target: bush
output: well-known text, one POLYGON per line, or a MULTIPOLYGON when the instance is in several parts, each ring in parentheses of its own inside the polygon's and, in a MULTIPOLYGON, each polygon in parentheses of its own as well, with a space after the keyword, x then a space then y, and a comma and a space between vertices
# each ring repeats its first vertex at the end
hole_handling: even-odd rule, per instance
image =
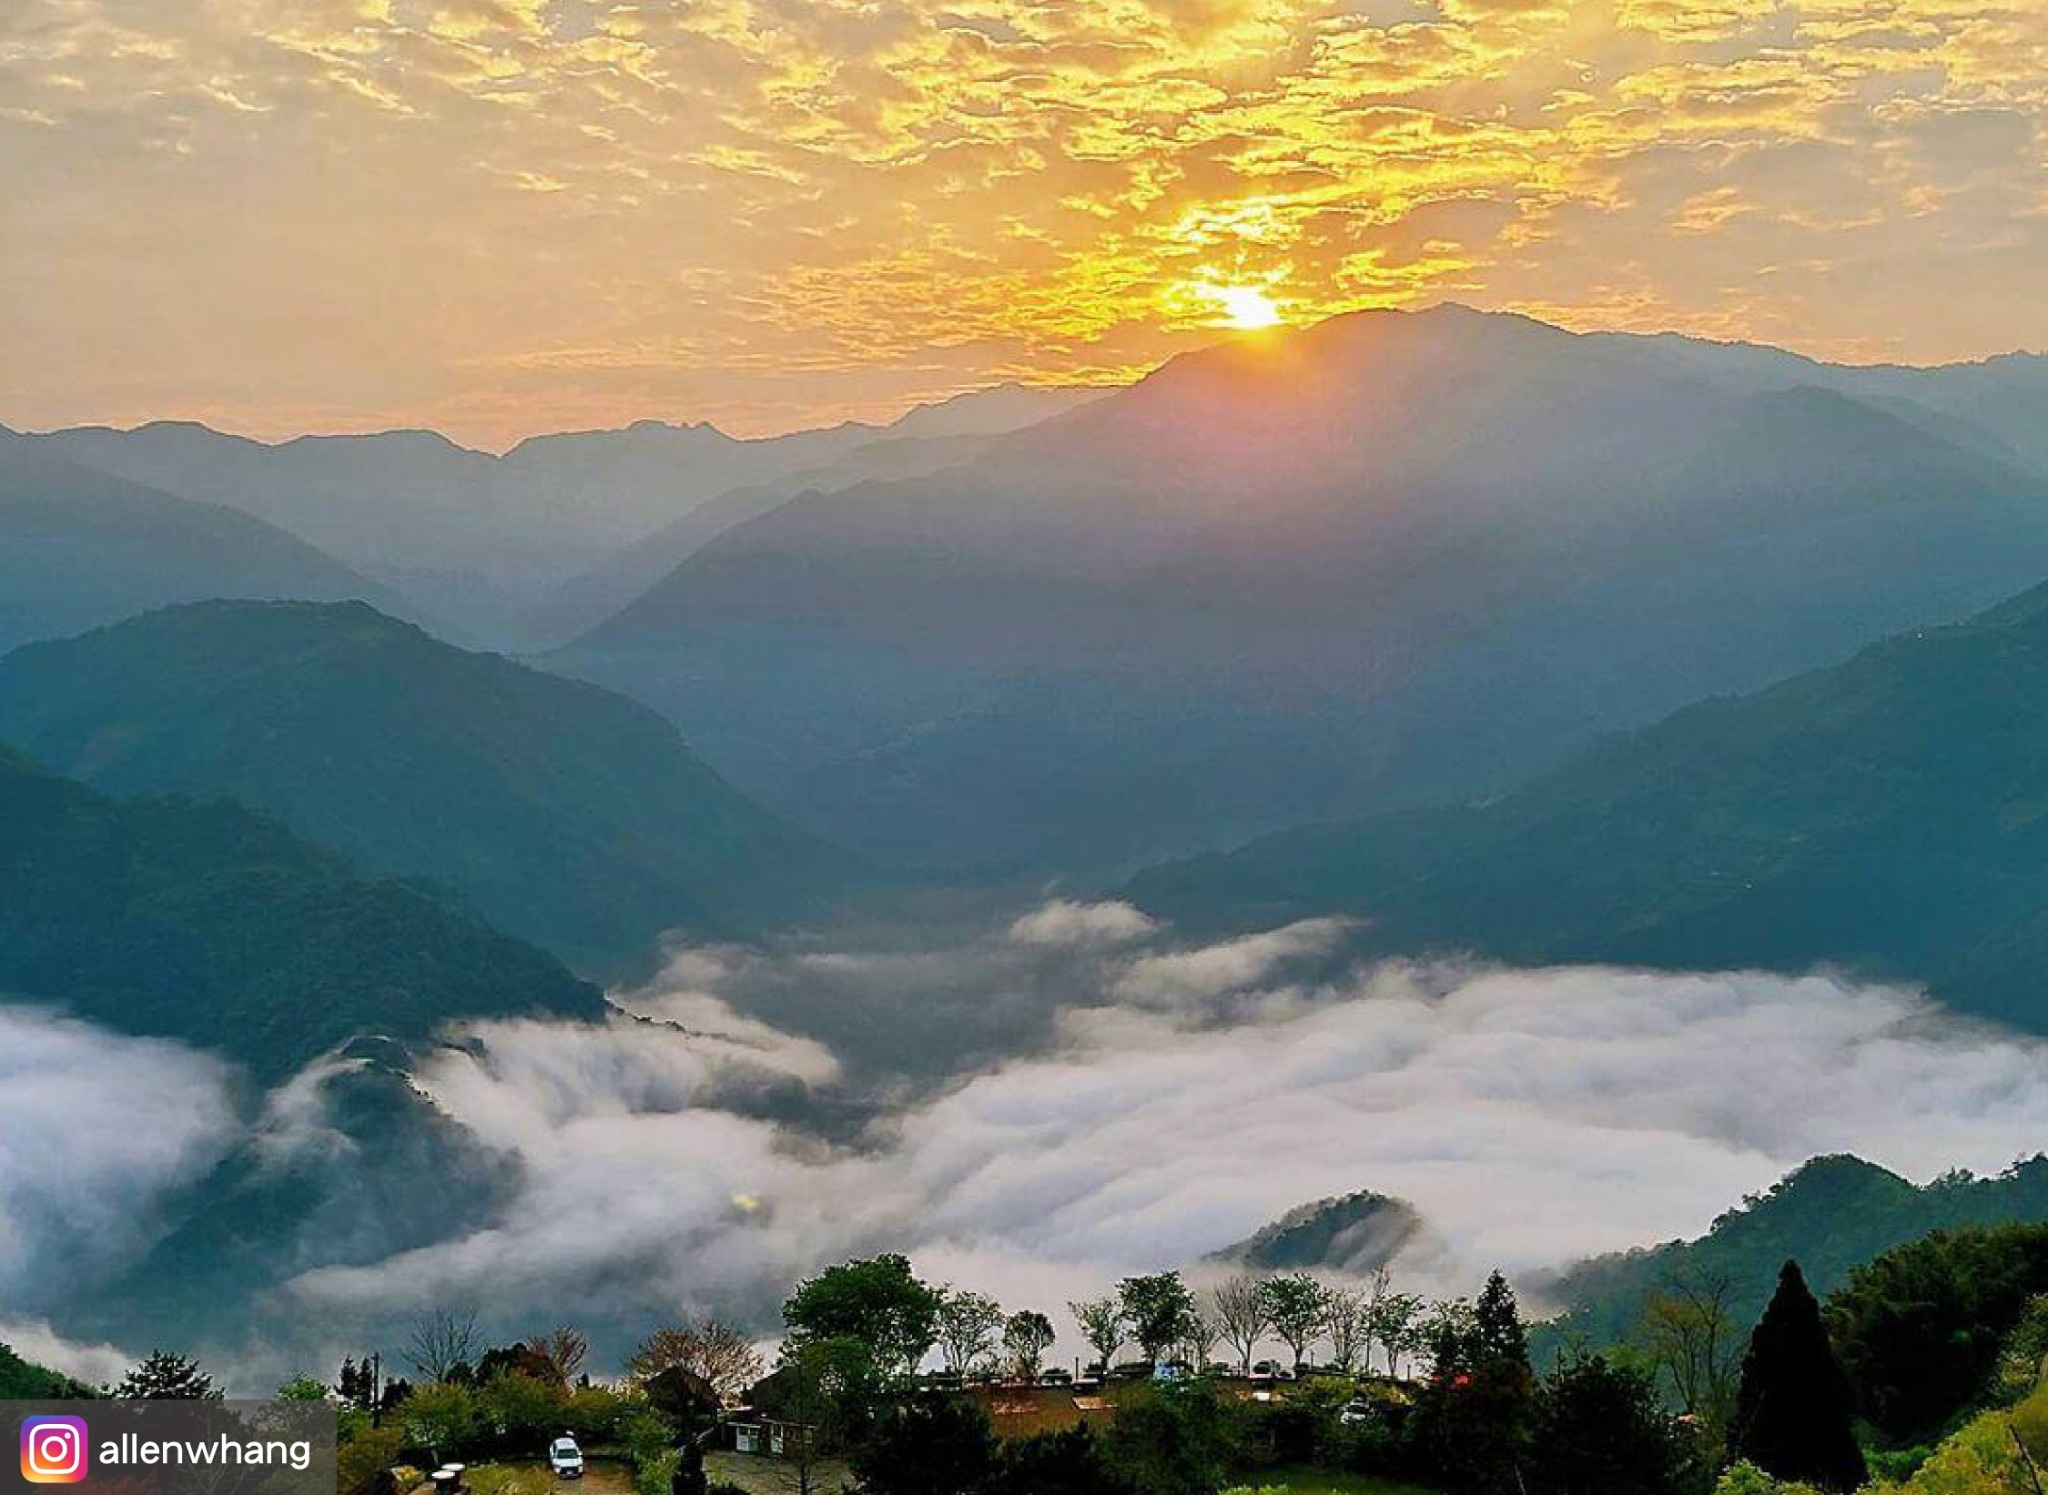
POLYGON ((376 1495, 380 1478, 400 1461, 403 1439, 401 1431, 396 1427, 370 1428, 364 1425, 337 1447, 338 1495, 376 1495))
POLYGON ((680 1450, 670 1448, 650 1458, 640 1461, 635 1470, 633 1481, 636 1495, 670 1495, 674 1477, 680 1458, 680 1450))

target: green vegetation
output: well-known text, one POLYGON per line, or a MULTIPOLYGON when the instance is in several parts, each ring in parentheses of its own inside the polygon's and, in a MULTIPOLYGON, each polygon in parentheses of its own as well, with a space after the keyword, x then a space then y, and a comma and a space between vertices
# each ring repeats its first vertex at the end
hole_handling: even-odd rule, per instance
POLYGON ((1224 1495, 1435 1495, 1422 1487, 1380 1477, 1307 1469, 1281 1468, 1262 1472, 1258 1486, 1237 1486, 1224 1495))
MULTIPOLYGON (((923 1281, 900 1254, 845 1262, 800 1283, 785 1303, 783 1348, 771 1374, 747 1335, 713 1319, 653 1331, 634 1356, 629 1380, 607 1387, 578 1374, 589 1345, 568 1327, 485 1350, 472 1321, 442 1311, 419 1319, 402 1353, 422 1381, 381 1384, 369 1359, 345 1361, 334 1390, 297 1376, 279 1394, 334 1397, 341 1409, 345 1495, 375 1495, 385 1471, 458 1459, 490 1474, 474 1484, 480 1495, 524 1495, 538 1450, 561 1431, 630 1471, 636 1495, 692 1495, 720 1489, 708 1466, 752 1489, 765 1469, 783 1490, 881 1495, 1710 1495, 2037 1495, 2035 1463, 2048 1446, 2048 1226, 1930 1235, 1859 1269, 1822 1309, 1795 1263, 1783 1263, 1769 1307, 1741 1356, 1724 1418, 1676 1417, 1650 1364, 1581 1350, 1535 1364, 1514 1291, 1497 1272, 1479 1295, 1410 1311, 1417 1376, 1316 1368, 1239 1378, 1169 1362, 1120 1368, 1074 1393, 1003 1378, 998 1322, 1035 1347, 1051 1327, 1034 1309, 1007 1314, 987 1296, 923 1281), (781 1455, 769 1461, 716 1454, 726 1410, 744 1403, 748 1422, 772 1421, 781 1455), (956 1331, 972 1342, 947 1347, 948 1372, 921 1373, 926 1358, 956 1331)), ((1235 1295, 1284 1314, 1306 1278, 1242 1278, 1197 1294, 1174 1272, 1127 1279, 1120 1292, 1073 1306, 1162 1334, 1173 1317, 1184 1340, 1235 1295)), ((194 1363, 160 1351, 129 1377, 179 1395, 208 1395, 211 1379, 194 1363)), ((1324 1316, 1297 1353, 1340 1343, 1345 1293, 1319 1284, 1324 1316)), ((1367 1305, 1403 1297, 1383 1287, 1362 1297, 1367 1305)))
POLYGON ((1679 967, 1803 969, 1827 961, 1877 976, 1924 980, 1953 1005, 2037 1029, 2048 1028, 2037 977, 2048 957, 2048 768, 2037 746, 2048 734, 2048 588, 2039 588, 1957 626, 1914 631, 1870 647, 1845 664, 1800 676, 1756 695, 1699 703, 1644 731, 1617 738, 1497 801, 1274 836, 1230 855, 1168 865, 1136 879, 1131 892, 1145 908, 1184 918, 1235 921, 1311 911, 1369 910, 1378 949, 1410 951, 1457 947, 1523 963, 1592 960, 1679 967))
MULTIPOLYGON (((1882 1438, 1903 1445, 1937 1434, 1957 1416, 1993 1392, 2002 1355, 2021 1326, 2039 1331, 2030 1311, 2048 1290, 2048 1225, 2024 1225, 1981 1231, 1940 1232, 1890 1251, 1860 1269, 1827 1302, 1829 1325, 1858 1395, 1859 1409, 1882 1438)), ((2027 1370, 2038 1376, 2041 1360, 2035 1354, 2027 1370)))
POLYGON ((9 1345, 0 1342, 0 1400, 62 1400, 94 1395, 91 1389, 60 1373, 25 1360, 9 1345))
POLYGON ((1603 1349, 1641 1338, 1647 1312, 1659 1301, 1668 1306, 1675 1290, 1713 1287, 1734 1337, 1746 1334, 1760 1316, 1780 1263, 1797 1258, 1814 1290, 1825 1294, 1847 1281, 1852 1270, 1896 1246, 1938 1230, 2048 1220, 2048 1159, 2033 1158, 1992 1179, 1954 1173, 1921 1187, 1853 1156, 1814 1158, 1774 1186, 1721 1216, 1704 1237, 1585 1262, 1567 1273, 1553 1290, 1568 1311, 1536 1334, 1539 1361, 1567 1343, 1581 1343, 1603 1349))
POLYGON ((66 641, 24 647, 0 663, 0 735, 49 768, 115 794, 170 792, 231 799, 284 820, 296 833, 378 873, 421 879, 459 893, 487 920, 604 979, 642 971, 667 929, 731 935, 805 910, 846 871, 846 860, 772 818, 722 782, 653 711, 596 687, 534 671, 499 656, 463 652, 361 604, 216 603, 173 608, 66 641))
POLYGON ((1853 1395, 1835 1356, 1821 1312, 1796 1263, 1788 1262, 1782 1269, 1776 1291, 1756 1329, 1744 1359, 1732 1426, 1731 1453, 1776 1477, 1807 1482, 1824 1489, 1846 1492, 1861 1486, 1868 1472, 1852 1427, 1853 1395))
POLYGON ((334 854, 308 846, 276 824, 232 805, 165 799, 116 801, 39 770, 0 747, 0 992, 61 1002, 78 1015, 130 1032, 178 1038, 235 1056, 268 1075, 280 1074, 360 1032, 422 1037, 452 1017, 541 1012, 593 1018, 602 1011, 599 995, 541 952, 497 932, 471 914, 405 884, 364 877, 334 854))

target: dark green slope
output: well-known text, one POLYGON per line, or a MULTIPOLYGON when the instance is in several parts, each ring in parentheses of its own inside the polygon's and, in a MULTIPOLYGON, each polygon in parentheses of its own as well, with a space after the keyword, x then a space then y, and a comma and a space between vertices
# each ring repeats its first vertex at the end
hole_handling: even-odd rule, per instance
POLYGON ((1497 802, 1278 835, 1228 854, 1162 866, 1138 877, 1130 891, 1149 910, 1228 924, 1333 909, 1369 914, 1381 949, 1465 949, 1515 961, 1605 960, 1673 967, 1802 968, 1824 960, 1877 976, 1927 981, 1952 1004, 2040 1029, 2048 1025, 2039 972, 2048 968, 2048 587, 1952 627, 1919 630, 1875 645, 1849 661, 1747 697, 1703 702, 1645 731, 1614 739, 1497 802))
POLYGON ((93 1391, 67 1376, 24 1359, 7 1344, 0 1342, 0 1401, 70 1400, 94 1395, 93 1391))
POLYGON ((384 598, 389 594, 329 556, 270 524, 228 508, 190 501, 58 459, 25 439, 0 431, 0 650, 36 638, 65 635, 168 604, 214 597, 384 598))
POLYGON ((460 651, 362 605, 217 604, 176 608, 67 641, 24 648, 0 663, 0 734, 50 768, 116 793, 173 791, 230 798, 283 818, 295 831, 379 871, 427 879, 460 892, 490 921, 607 978, 636 969, 670 928, 726 935, 803 912, 844 868, 838 857, 733 792, 656 713, 598 688, 531 670, 502 657, 460 651))
POLYGON ((279 1074, 357 1033, 424 1036, 452 1017, 534 1013, 594 1016, 602 1010, 600 994, 540 951, 497 932, 471 914, 397 881, 365 879, 335 854, 309 846, 278 825, 231 804, 162 799, 115 802, 0 749, 0 991, 13 998, 50 1001, 119 1031, 178 1038, 241 1059, 267 1075, 279 1074))
POLYGON ((1722 1215, 1704 1237, 1590 1260, 1570 1270, 1545 1294, 1567 1306, 1544 1334, 1559 1343, 1578 1336, 1601 1348, 1629 1339, 1640 1321, 1645 1296, 1675 1281, 1721 1280, 1727 1285, 1729 1317, 1745 1332, 1762 1312, 1782 1262, 1796 1258, 1814 1290, 1823 1295, 1847 1281, 1852 1270, 1891 1249, 1936 1230, 2048 1221, 2048 1160, 2037 1156, 1994 1178, 1977 1178, 1959 1172, 1921 1187, 1854 1156, 1814 1158, 1763 1194, 1722 1215))

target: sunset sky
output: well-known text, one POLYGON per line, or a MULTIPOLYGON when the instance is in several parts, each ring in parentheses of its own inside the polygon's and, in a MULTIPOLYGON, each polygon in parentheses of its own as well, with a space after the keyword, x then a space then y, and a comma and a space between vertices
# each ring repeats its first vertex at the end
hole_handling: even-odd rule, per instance
POLYGON ((1938 361, 2048 344, 2048 2, 2035 0, 1037 0, 5 0, 0 23, 0 422, 20 427, 185 416, 260 435, 419 424, 493 447, 535 430, 704 417, 742 434, 870 415, 993 380, 1124 380, 1238 322, 1454 299, 1588 327, 1668 328, 1778 342, 1828 356, 1938 361))

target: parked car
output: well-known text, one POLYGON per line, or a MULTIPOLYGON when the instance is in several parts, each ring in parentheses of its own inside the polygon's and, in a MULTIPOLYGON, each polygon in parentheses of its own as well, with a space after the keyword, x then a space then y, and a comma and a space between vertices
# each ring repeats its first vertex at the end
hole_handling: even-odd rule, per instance
POLYGON ((1038 1384, 1042 1387, 1067 1387, 1074 1384, 1075 1379, 1072 1373, 1063 1368, 1055 1367, 1044 1370, 1038 1378, 1038 1384))
POLYGON ((584 1457, 574 1438, 566 1434, 553 1441, 548 1450, 548 1461, 553 1474, 559 1479, 580 1479, 584 1472, 584 1457))

